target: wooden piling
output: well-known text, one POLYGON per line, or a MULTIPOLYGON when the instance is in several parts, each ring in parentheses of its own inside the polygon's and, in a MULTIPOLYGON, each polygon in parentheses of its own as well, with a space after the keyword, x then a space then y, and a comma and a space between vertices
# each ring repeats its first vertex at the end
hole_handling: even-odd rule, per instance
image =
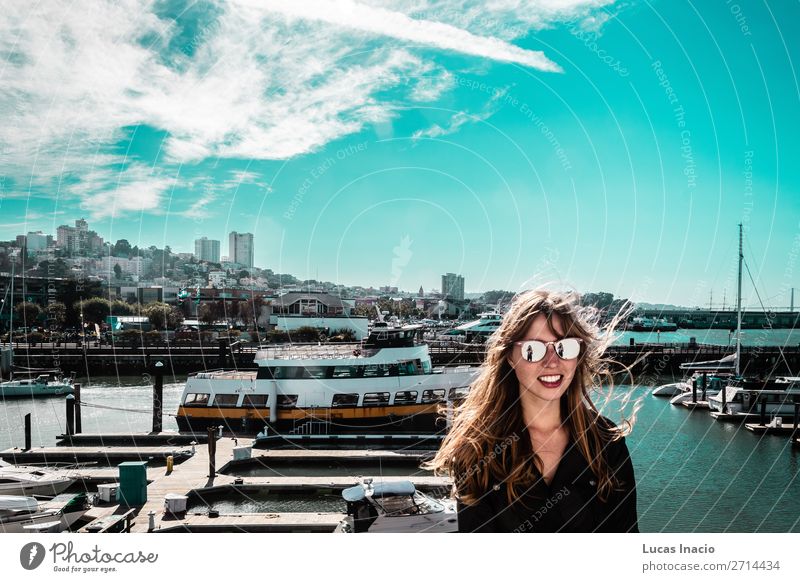
POLYGON ((68 394, 65 400, 66 404, 66 435, 69 437, 75 434, 75 404, 75 398, 72 394, 68 394))
POLYGON ((155 378, 153 386, 153 401, 152 424, 152 433, 158 433, 162 432, 163 424, 162 414, 163 400, 163 375, 164 367, 163 362, 159 361, 155 363, 155 378))
POLYGON ((79 435, 82 431, 81 408, 81 399, 80 394, 81 386, 79 382, 73 385, 75 401, 74 405, 75 411, 75 433, 79 435))
POLYGON ((29 413, 24 416, 24 425, 25 451, 29 451, 32 447, 31 430, 31 414, 29 413))
POLYGON ((760 400, 760 423, 766 425, 767 423, 766 407, 767 401, 766 403, 766 398, 762 396, 760 400))
POLYGON ((209 478, 214 478, 216 472, 215 465, 216 441, 216 432, 217 432, 215 428, 210 427, 207 429, 208 437, 209 468, 209 478))

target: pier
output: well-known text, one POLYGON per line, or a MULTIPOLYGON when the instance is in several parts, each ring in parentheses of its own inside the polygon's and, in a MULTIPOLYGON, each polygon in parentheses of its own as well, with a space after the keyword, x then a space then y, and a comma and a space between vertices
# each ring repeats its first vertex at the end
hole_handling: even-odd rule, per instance
MULTIPOLYGON (((239 344, 232 346, 223 341, 216 344, 192 344, 121 345, 69 344, 65 345, 39 344, 16 344, 14 348, 14 362, 22 366, 50 368, 57 362, 63 371, 76 373, 80 376, 124 374, 134 375, 151 371, 153 362, 162 361, 165 365, 165 374, 170 375, 224 368, 255 369, 254 359, 258 346, 239 344)), ((629 366, 634 373, 680 373, 680 364, 719 359, 732 353, 733 347, 691 343, 649 343, 610 346, 605 355, 613 362, 618 372, 629 366)), ((800 346, 741 346, 742 369, 751 374, 765 373, 778 375, 789 374, 800 367, 800 346)), ((428 342, 432 363, 438 366, 479 365, 485 359, 485 347, 481 344, 472 344, 453 341, 432 340, 428 342)))

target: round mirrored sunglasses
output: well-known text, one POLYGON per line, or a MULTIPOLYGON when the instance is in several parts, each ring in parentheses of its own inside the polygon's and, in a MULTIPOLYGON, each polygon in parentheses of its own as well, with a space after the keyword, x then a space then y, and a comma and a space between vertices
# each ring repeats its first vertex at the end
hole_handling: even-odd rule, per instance
POLYGON ((514 341, 514 345, 520 346, 522 358, 528 362, 538 362, 545 358, 547 350, 547 346, 552 345, 557 356, 563 360, 571 360, 576 358, 580 355, 581 343, 584 341, 579 338, 563 338, 559 340, 549 342, 545 342, 537 340, 514 341))

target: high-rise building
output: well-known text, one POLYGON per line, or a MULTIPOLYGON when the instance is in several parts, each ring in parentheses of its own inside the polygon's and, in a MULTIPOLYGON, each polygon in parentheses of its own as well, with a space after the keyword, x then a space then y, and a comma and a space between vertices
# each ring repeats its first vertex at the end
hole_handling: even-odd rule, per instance
POLYGON ((254 256, 253 235, 250 233, 238 233, 234 231, 229 234, 229 258, 231 262, 236 263, 243 266, 252 268, 254 265, 254 256))
POLYGON ((441 291, 443 296, 447 297, 453 300, 459 301, 464 300, 464 278, 459 275, 451 273, 442 274, 442 287, 441 291))
POLYGON ((57 228, 57 246, 64 249, 71 255, 84 255, 89 247, 90 234, 88 228, 88 223, 83 219, 75 220, 75 226, 62 225, 57 228))
POLYGON ((195 256, 198 260, 216 263, 220 263, 220 241, 208 239, 207 237, 203 237, 195 240, 195 256))

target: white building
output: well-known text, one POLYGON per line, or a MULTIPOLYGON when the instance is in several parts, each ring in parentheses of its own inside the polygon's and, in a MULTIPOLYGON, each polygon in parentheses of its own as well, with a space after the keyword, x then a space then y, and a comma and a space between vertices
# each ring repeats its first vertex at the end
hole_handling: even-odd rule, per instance
POLYGON ((218 288, 222 288, 226 281, 227 275, 225 271, 216 270, 208 272, 208 284, 213 287, 218 288))

